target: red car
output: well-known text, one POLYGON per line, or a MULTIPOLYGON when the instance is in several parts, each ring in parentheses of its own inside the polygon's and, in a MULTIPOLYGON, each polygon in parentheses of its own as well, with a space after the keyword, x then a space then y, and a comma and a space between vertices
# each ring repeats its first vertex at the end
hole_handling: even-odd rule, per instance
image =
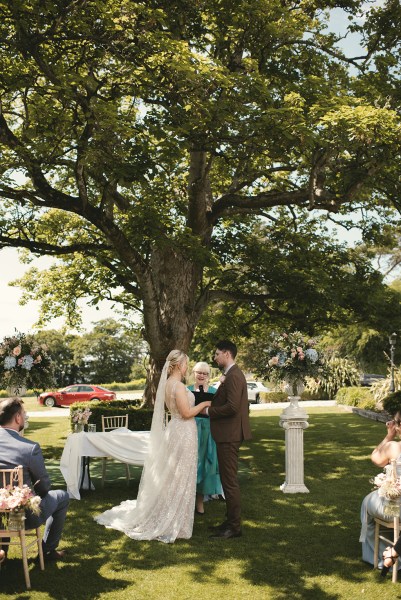
POLYGON ((77 384, 69 386, 58 391, 50 391, 41 393, 38 397, 38 401, 39 403, 48 407, 59 406, 67 406, 76 402, 100 400, 105 401, 110 401, 116 399, 116 394, 113 392, 102 387, 86 384, 77 384))

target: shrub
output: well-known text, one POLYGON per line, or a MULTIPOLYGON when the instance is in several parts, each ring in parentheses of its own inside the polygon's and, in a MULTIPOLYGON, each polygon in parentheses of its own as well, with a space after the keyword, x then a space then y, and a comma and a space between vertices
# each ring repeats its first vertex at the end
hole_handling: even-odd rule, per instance
POLYGON ((360 379, 359 371, 354 361, 349 359, 340 357, 336 355, 331 355, 324 363, 324 365, 318 381, 308 380, 308 387, 314 391, 316 390, 318 394, 325 393, 327 398, 334 398, 339 389, 346 386, 354 386, 358 384, 360 379))
POLYGON ((131 381, 122 383, 118 382, 106 383, 98 384, 112 391, 118 391, 143 390, 145 386, 146 381, 145 377, 131 381))
POLYGON ((383 399, 382 404, 385 411, 394 416, 397 412, 401 412, 401 391, 399 390, 389 394, 383 399))
POLYGON ((353 387, 345 387, 341 388, 337 391, 336 398, 337 403, 346 405, 351 406, 360 407, 361 402, 372 403, 372 401, 375 406, 375 400, 369 389, 364 387, 353 387))
POLYGON ((72 418, 76 411, 89 407, 92 413, 90 417, 89 422, 96 425, 97 431, 102 431, 102 423, 101 416, 115 416, 129 413, 129 429, 136 431, 148 431, 150 430, 153 413, 153 409, 145 409, 139 408, 139 401, 135 400, 116 400, 109 402, 103 402, 99 401, 93 402, 78 402, 71 405, 70 410, 70 419, 71 429, 73 430, 74 426, 72 418))
POLYGON ((284 402, 288 400, 288 396, 286 393, 278 391, 274 391, 272 392, 262 392, 260 393, 260 397, 263 403, 269 403, 284 402))
POLYGON ((358 404, 358 408, 378 412, 381 410, 377 408, 376 402, 372 394, 370 398, 366 396, 360 400, 358 404))

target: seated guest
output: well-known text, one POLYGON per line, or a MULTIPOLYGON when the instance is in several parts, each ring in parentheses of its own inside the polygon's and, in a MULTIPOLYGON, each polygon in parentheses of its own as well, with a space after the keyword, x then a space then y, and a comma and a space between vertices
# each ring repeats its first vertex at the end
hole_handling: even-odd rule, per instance
MULTIPOLYGON (((375 525, 374 518, 376 517, 390 522, 393 517, 384 514, 385 499, 379 496, 377 489, 366 496, 362 502, 361 511, 361 521, 362 525, 360 539, 362 543, 362 559, 370 564, 374 565, 374 541, 375 525)), ((394 459, 401 463, 401 442, 394 439, 401 434, 401 403, 399 409, 393 409, 393 420, 386 423, 387 432, 384 438, 372 453, 371 458, 372 462, 380 467, 384 467, 390 463, 394 459)), ((385 551, 385 543, 379 539, 379 557, 381 557, 385 551)), ((397 464, 397 470, 400 474, 401 468, 401 464, 397 464)), ((379 559, 379 568, 382 568, 383 564, 379 559)))
MULTIPOLYGON (((198 434, 198 457, 197 480, 196 506, 195 512, 200 515, 204 514, 204 496, 217 496, 222 494, 222 488, 219 473, 216 445, 211 435, 209 417, 195 417, 198 434)), ((203 388, 204 392, 213 394, 218 390, 214 387, 209 385, 210 371, 209 365, 205 362, 199 362, 194 365, 193 372, 195 381, 194 385, 188 386, 188 389, 192 391, 199 391, 203 388)))
MULTIPOLYGON (((37 516, 26 510, 25 529, 34 529, 46 523, 43 539, 43 549, 45 561, 56 561, 63 558, 65 551, 57 551, 66 516, 69 500, 68 492, 61 490, 51 490, 50 480, 45 466, 41 448, 38 444, 19 435, 24 429, 27 418, 23 405, 23 401, 16 397, 0 401, 0 468, 7 469, 23 466, 23 480, 35 493, 41 497, 40 512, 37 516)), ((0 555, 0 563, 4 561, 8 546, 4 545, 0 555)))

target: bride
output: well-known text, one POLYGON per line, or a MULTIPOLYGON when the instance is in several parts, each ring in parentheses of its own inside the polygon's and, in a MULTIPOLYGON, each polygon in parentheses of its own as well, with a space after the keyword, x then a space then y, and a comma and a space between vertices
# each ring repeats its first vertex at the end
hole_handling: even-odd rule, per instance
POLYGON ((99 524, 121 531, 131 538, 139 540, 156 540, 167 543, 173 543, 176 538, 190 538, 192 534, 195 503, 197 468, 197 430, 194 417, 212 402, 207 401, 195 406, 194 395, 186 388, 182 382, 188 367, 188 358, 181 350, 172 350, 168 356, 163 368, 157 392, 150 435, 149 453, 146 457, 138 492, 137 500, 128 500, 94 518, 99 524), (165 426, 165 403, 172 417, 165 426))

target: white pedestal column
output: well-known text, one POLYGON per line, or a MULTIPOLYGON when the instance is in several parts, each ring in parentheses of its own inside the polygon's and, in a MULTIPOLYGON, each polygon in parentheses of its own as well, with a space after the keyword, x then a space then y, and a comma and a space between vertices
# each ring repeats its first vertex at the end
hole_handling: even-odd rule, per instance
POLYGON ((285 431, 285 469, 286 477, 285 481, 279 488, 285 493, 310 493, 304 483, 304 460, 303 437, 303 430, 309 426, 307 413, 298 406, 299 396, 289 396, 290 404, 287 408, 285 408, 280 416, 280 425, 285 431))

